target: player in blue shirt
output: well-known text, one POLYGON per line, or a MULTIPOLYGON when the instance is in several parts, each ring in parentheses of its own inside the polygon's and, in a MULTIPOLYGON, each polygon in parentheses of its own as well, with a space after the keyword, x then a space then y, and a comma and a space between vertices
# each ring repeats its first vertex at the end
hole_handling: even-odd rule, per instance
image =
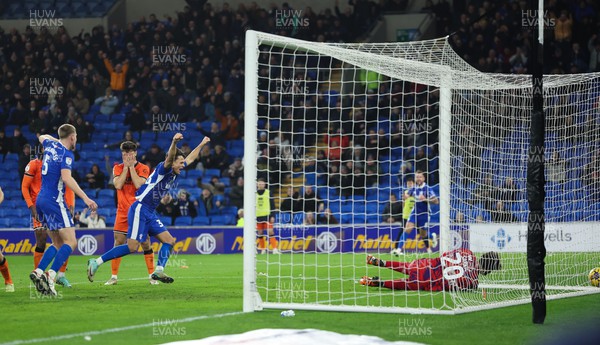
POLYGON ((160 220, 155 210, 161 200, 176 184, 177 179, 184 168, 195 161, 204 145, 209 142, 211 138, 205 137, 199 145, 185 157, 184 153, 176 145, 184 136, 178 132, 173 138, 164 162, 159 163, 143 185, 136 191, 136 201, 130 206, 128 214, 128 226, 127 243, 113 248, 98 258, 88 260, 88 279, 93 282, 94 275, 102 263, 136 252, 141 243, 145 241, 148 235, 156 237, 162 244, 158 254, 158 261, 155 270, 151 275, 152 279, 166 283, 171 283, 175 280, 164 273, 164 268, 172 251, 175 240, 160 220))
MULTIPOLYGON (((425 183, 425 177, 423 171, 415 171, 415 186, 405 191, 404 198, 413 197, 415 198, 415 205, 406 224, 405 229, 398 242, 398 248, 403 248, 406 239, 406 235, 411 233, 414 228, 420 229, 425 233, 424 238, 428 239, 426 228, 429 222, 429 204, 438 204, 439 200, 432 188, 425 183)), ((431 246, 436 246, 428 241, 427 242, 427 249, 430 254, 431 252, 431 246)), ((438 241, 434 236, 433 242, 438 241)), ((399 250, 398 253, 402 253, 399 250)))
POLYGON ((44 151, 42 167, 42 185, 36 201, 36 211, 41 222, 47 229, 53 244, 45 252, 36 269, 30 273, 30 278, 39 292, 55 296, 57 294, 54 287, 57 272, 69 257, 77 244, 73 220, 64 200, 65 186, 69 187, 78 196, 82 199, 90 210, 96 210, 98 205, 85 194, 71 174, 74 157, 72 150, 76 148, 77 136, 75 127, 69 124, 62 124, 58 130, 58 140, 49 135, 40 135, 39 142, 43 145, 44 151), (50 270, 44 271, 54 259, 50 270))

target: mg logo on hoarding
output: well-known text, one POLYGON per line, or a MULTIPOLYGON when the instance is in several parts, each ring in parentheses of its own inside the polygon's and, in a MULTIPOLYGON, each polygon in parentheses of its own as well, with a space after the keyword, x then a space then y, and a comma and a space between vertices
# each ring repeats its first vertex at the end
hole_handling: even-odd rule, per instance
POLYGON ((317 236, 316 244, 318 249, 322 252, 330 253, 334 251, 336 249, 337 245, 337 240, 336 236, 332 233, 328 231, 324 231, 326 232, 323 232, 317 236))
POLYGON ((495 243, 498 249, 501 250, 505 248, 507 244, 511 241, 511 237, 508 235, 504 229, 500 228, 499 230, 498 228, 496 235, 495 235, 491 237, 491 241, 495 243))
POLYGON ((202 234, 196 238, 196 247, 198 251, 202 254, 211 254, 216 248, 216 239, 210 234, 202 234))
POLYGON ((78 240, 78 244, 77 247, 81 254, 86 255, 92 255, 96 252, 98 248, 98 244, 96 238, 91 235, 84 235, 78 240))

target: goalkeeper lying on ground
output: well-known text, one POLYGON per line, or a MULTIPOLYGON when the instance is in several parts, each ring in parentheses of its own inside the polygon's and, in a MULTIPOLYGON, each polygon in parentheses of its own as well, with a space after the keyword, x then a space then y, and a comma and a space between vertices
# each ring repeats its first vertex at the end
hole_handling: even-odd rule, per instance
POLYGON ((358 282, 362 285, 377 287, 383 287, 396 290, 415 290, 438 291, 476 289, 478 285, 478 274, 487 275, 492 271, 501 269, 500 258, 496 252, 487 252, 478 260, 469 249, 459 249, 448 252, 444 252, 440 258, 427 258, 419 259, 409 262, 384 261, 371 255, 367 255, 367 264, 389 268, 408 275, 408 278, 382 281, 377 277, 364 277, 358 282))

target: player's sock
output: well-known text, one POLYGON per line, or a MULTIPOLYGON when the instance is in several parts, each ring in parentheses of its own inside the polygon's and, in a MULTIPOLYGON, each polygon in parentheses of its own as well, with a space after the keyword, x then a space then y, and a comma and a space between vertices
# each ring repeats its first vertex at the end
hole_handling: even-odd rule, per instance
POLYGON ((162 272, 164 271, 164 267, 160 265, 157 265, 155 269, 156 272, 162 272))
POLYGON ((71 246, 67 244, 63 244, 57 253, 54 261, 51 267, 52 272, 53 271, 58 272, 67 260, 72 252, 72 250, 71 246))
POLYGON ((406 241, 406 232, 402 232, 399 239, 397 243, 397 248, 401 250, 403 250, 404 245, 406 241))
POLYGON ((167 243, 163 243, 160 249, 159 248, 157 266, 156 270, 158 271, 158 267, 164 267, 166 264, 168 260, 170 255, 171 255, 173 246, 171 244, 167 243))
POLYGON ((34 260, 34 269, 37 268, 44 254, 44 248, 41 248, 35 247, 34 256, 33 254, 34 260))
POLYGON ((96 259, 97 264, 100 265, 105 262, 118 258, 122 257, 131 253, 127 244, 123 244, 113 248, 104 254, 99 258, 96 259))
POLYGON ((45 251, 42 258, 37 267, 38 268, 42 271, 45 271, 57 254, 58 250, 53 244, 52 246, 48 247, 45 251))
POLYGON ((276 238, 274 237, 276 236, 270 236, 269 239, 270 247, 271 245, 272 249, 278 249, 278 242, 276 238))
POLYGON ((152 274, 154 271, 154 253, 152 249, 151 249, 147 251, 144 251, 144 256, 146 264, 148 271, 149 274, 152 274))
POLYGON ((264 236, 259 236, 259 243, 258 248, 259 250, 263 250, 266 249, 266 245, 265 241, 264 236))
POLYGON ((401 238, 404 233, 404 231, 403 227, 401 227, 395 241, 395 248, 397 249, 401 249, 403 248, 399 246, 399 243, 401 238))
MULTIPOLYGON (((68 257, 67 260, 65 262, 61 267, 59 271, 59 273, 62 272, 64 276, 64 272, 66 272, 67 267, 69 259, 68 257)), ((60 274, 59 275, 60 277, 60 274)))
POLYGON ((6 256, 0 263, 0 272, 2 275, 5 281, 5 284, 13 284, 13 282, 10 274, 8 262, 6 258, 6 256))
POLYGON ((122 258, 118 257, 120 258, 116 258, 111 261, 111 270, 112 276, 116 277, 118 274, 119 269, 122 258))
POLYGON ((57 280, 58 279, 65 276, 65 272, 64 271, 60 271, 60 269, 57 273, 56 278, 57 276, 57 280))

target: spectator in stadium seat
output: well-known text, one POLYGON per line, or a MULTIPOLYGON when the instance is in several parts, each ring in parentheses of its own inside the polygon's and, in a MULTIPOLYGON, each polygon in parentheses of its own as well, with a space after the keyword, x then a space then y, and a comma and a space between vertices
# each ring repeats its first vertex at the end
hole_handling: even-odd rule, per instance
POLYGON ((244 197, 244 178, 242 177, 238 177, 236 181, 236 185, 232 187, 229 194, 230 204, 239 208, 242 208, 244 203, 243 201, 244 197))
POLYGON ((106 228, 106 225, 104 217, 98 215, 97 211, 93 210, 91 211, 89 217, 87 214, 88 208, 84 208, 80 215, 79 216, 79 222, 86 225, 88 228, 101 229, 106 228))
POLYGON ((546 165, 547 169, 547 177, 549 182, 553 182, 558 183, 566 181, 567 162, 560 157, 560 153, 558 151, 554 151, 550 159, 546 165))
POLYGON ((341 181, 341 176, 339 170, 339 165, 337 164, 331 164, 329 168, 329 172, 327 176, 327 186, 332 187, 338 187, 338 190, 339 189, 341 181))
POLYGON ((465 218, 463 213, 461 212, 457 212, 455 218, 454 222, 458 224, 462 224, 465 223, 465 218))
POLYGON ((211 142, 214 148, 218 145, 225 147, 226 143, 225 136, 229 128, 227 127, 222 130, 219 129, 219 125, 216 121, 211 124, 211 128, 209 132, 206 132, 198 123, 198 129, 202 134, 211 138, 211 142))
POLYGON ((403 209, 402 202, 397 200, 396 194, 391 193, 388 202, 385 207, 383 213, 383 222, 388 223, 402 223, 403 209))
POLYGON ((507 177, 504 182, 500 190, 500 200, 504 202, 505 204, 509 204, 517 201, 517 188, 515 184, 513 179, 511 177, 507 177))
POLYGON ((227 128, 227 131, 225 133, 225 140, 236 140, 240 138, 240 134, 239 129, 240 123, 234 116, 231 111, 228 111, 221 121, 221 128, 227 128))
POLYGON ((198 202, 190 200, 190 195, 185 189, 181 189, 176 196, 178 196, 176 200, 175 199, 173 205, 175 208, 175 213, 176 217, 183 216, 189 216, 195 218, 198 214, 197 210, 197 206, 198 202))
POLYGON ((303 225, 316 225, 315 213, 313 212, 306 212, 304 216, 303 225))
POLYGON ((584 168, 583 180, 587 187, 590 192, 590 199, 594 202, 600 202, 600 151, 596 151, 591 160, 584 168))
POLYGON ((140 107, 136 105, 132 108, 130 112, 127 113, 124 122, 125 125, 129 125, 129 130, 135 132, 140 132, 151 127, 151 123, 150 119, 147 119, 144 114, 140 107))
POLYGON ((235 159, 234 157, 234 163, 230 164, 226 172, 224 172, 223 176, 230 178, 232 181, 236 180, 240 177, 243 177, 244 173, 244 167, 242 163, 242 159, 240 157, 236 157, 235 159))
POLYGON ((227 171, 229 162, 229 155, 226 151, 224 146, 218 145, 214 145, 214 152, 212 155, 211 161, 210 168, 217 169, 222 173, 227 171))
POLYGON ((487 175, 484 179, 483 182, 478 185, 473 192, 471 202, 473 205, 482 204, 486 209, 491 210, 493 204, 498 198, 498 189, 494 184, 491 175, 487 175))
POLYGON ((35 133, 46 134, 47 130, 51 128, 51 120, 46 109, 40 109, 35 117, 30 121, 29 126, 29 132, 35 133))
POLYGON ((86 114, 88 113, 90 108, 90 104, 89 100, 85 97, 84 93, 82 90, 78 90, 76 94, 76 97, 72 99, 73 105, 78 113, 81 114, 86 114))
POLYGON ((86 179, 89 185, 90 190, 91 189, 104 189, 105 187, 105 182, 106 178, 105 174, 101 171, 98 164, 93 164, 90 170, 90 171, 91 172, 86 175, 86 179))
POLYGON ((288 186, 286 192, 286 196, 281 199, 280 206, 280 212, 288 212, 292 213, 296 212, 301 211, 302 207, 299 200, 299 193, 294 190, 293 186, 288 186))
POLYGON ((152 171, 158 164, 159 163, 163 161, 165 156, 165 152, 156 144, 155 143, 151 145, 150 149, 143 154, 141 161, 143 162, 150 167, 152 171))
POLYGON ((517 220, 515 216, 509 211, 505 209, 504 204, 502 201, 498 201, 497 200, 495 209, 491 210, 490 211, 492 222, 499 223, 508 223, 517 222, 517 220))
POLYGON ((320 199, 316 194, 312 186, 305 186, 304 189, 304 193, 302 197, 302 200, 300 201, 302 205, 302 209, 305 213, 312 212, 316 212, 317 210, 318 203, 320 199))
POLYGON ((20 153, 22 150, 25 144, 27 144, 27 140, 23 135, 20 127, 17 127, 13 129, 13 136, 9 138, 9 143, 8 152, 13 153, 20 153))
POLYGON ((110 75, 110 85, 117 95, 118 96, 122 94, 126 87, 126 75, 129 68, 129 60, 127 59, 122 63, 117 63, 114 67, 110 61, 107 57, 106 53, 101 53, 103 60, 105 66, 110 75))
POLYGON ((92 126, 89 122, 84 120, 82 116, 77 116, 75 120, 75 123, 73 124, 76 129, 78 138, 78 142, 85 143, 86 143, 90 142, 91 134, 94 130, 93 124, 92 126))
POLYGON ((364 196, 366 192, 366 175, 362 168, 360 167, 355 167, 354 169, 353 182, 353 192, 355 196, 364 196))
POLYGON ((208 165, 209 166, 210 166, 212 157, 211 152, 209 145, 210 144, 206 144, 202 149, 198 158, 199 162, 196 168, 198 170, 204 171, 205 169, 209 169, 208 165))
POLYGON ((30 110, 25 108, 22 101, 18 101, 15 106, 9 112, 8 124, 22 126, 27 124, 32 117, 30 110))
POLYGON ((118 106, 119 102, 118 98, 114 95, 110 87, 106 88, 105 95, 101 97, 98 97, 93 104, 100 105, 100 113, 106 115, 110 115, 114 113, 117 106, 118 106))
POLYGON ((370 155, 369 155, 366 162, 365 166, 366 176, 366 185, 370 187, 373 186, 377 186, 379 181, 380 164, 376 161, 374 156, 370 155))
POLYGON ((330 225, 335 225, 339 224, 339 222, 331 212, 330 208, 326 208, 323 212, 318 214, 317 220, 317 224, 330 225))
POLYGON ((201 97, 197 96, 193 99, 190 109, 191 118, 193 122, 201 123, 202 122, 206 120, 206 118, 204 114, 204 107, 201 100, 201 97))
POLYGON ((210 190, 206 188, 202 190, 202 193, 200 199, 204 206, 207 212, 211 211, 213 207, 213 195, 210 191, 210 190))
POLYGON ((218 176, 212 176, 210 182, 201 184, 201 188, 205 188, 209 190, 214 195, 224 195, 225 185, 224 183, 220 181, 218 176))
POLYGON ((156 210, 158 214, 163 216, 170 217, 171 217, 171 224, 167 225, 172 225, 175 218, 177 214, 177 208, 175 204, 175 201, 172 196, 168 193, 167 192, 161 199, 160 203, 157 208, 156 210))

